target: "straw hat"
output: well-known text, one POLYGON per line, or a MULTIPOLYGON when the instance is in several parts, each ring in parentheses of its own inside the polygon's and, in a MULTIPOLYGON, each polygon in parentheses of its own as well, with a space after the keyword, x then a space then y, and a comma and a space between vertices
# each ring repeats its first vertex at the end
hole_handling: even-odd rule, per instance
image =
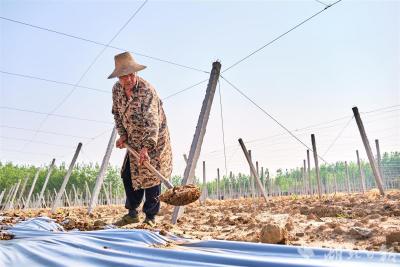
POLYGON ((109 75, 108 79, 109 79, 126 75, 140 71, 146 68, 146 66, 138 64, 129 52, 125 52, 120 54, 119 54, 114 57, 115 63, 115 68, 113 72, 109 75))

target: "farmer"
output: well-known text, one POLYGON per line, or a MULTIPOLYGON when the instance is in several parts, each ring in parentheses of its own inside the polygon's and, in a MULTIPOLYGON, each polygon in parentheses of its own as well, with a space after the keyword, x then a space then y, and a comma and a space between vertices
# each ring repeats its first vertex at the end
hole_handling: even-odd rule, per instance
POLYGON ((145 194, 145 199, 143 210, 146 216, 144 222, 151 226, 155 226, 155 217, 160 208, 160 203, 158 199, 161 189, 160 181, 150 170, 145 167, 143 163, 147 161, 166 177, 170 177, 172 170, 172 156, 169 133, 166 118, 161 101, 154 87, 145 80, 137 75, 138 72, 146 68, 146 66, 141 65, 136 62, 129 52, 125 52, 115 56, 115 69, 107 79, 118 77, 118 81, 114 85, 112 91, 112 97, 113 101, 112 110, 114 117, 116 128, 120 137, 116 142, 116 147, 122 149, 125 147, 124 143, 126 143, 136 151, 140 156, 139 162, 134 159, 134 157, 126 153, 121 172, 127 199, 125 207, 130 211, 125 215, 115 224, 122 226, 127 224, 140 222, 137 209, 141 203, 145 194))

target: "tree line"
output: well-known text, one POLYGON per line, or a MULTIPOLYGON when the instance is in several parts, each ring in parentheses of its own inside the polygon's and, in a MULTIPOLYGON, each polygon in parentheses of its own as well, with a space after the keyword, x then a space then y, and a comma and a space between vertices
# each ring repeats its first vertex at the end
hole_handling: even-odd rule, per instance
MULTIPOLYGON (((22 179, 28 176, 27 188, 30 188, 38 168, 31 165, 18 165, 11 162, 0 162, 0 192, 6 188, 8 189, 22 179)), ((260 173, 260 177, 263 184, 272 183, 283 191, 302 183, 303 172, 301 168, 294 168, 292 169, 277 169, 275 177, 269 176, 269 170, 265 169, 263 173, 260 173)), ((68 192, 72 189, 72 184, 82 192, 85 190, 85 181, 92 191, 100 166, 92 163, 77 163, 74 168, 66 188, 68 192)), ((325 183, 332 184, 335 177, 338 184, 342 184, 346 182, 346 171, 344 162, 338 162, 330 164, 321 164, 320 169, 321 184, 325 183)), ((400 179, 400 152, 391 152, 389 153, 384 153, 381 162, 381 168, 385 179, 400 179)), ((236 189, 250 186, 250 178, 249 174, 240 173, 221 177, 219 184, 219 188, 232 188, 236 189)), ((68 168, 64 162, 59 165, 55 165, 47 186, 47 190, 59 189, 67 172, 68 168)), ((115 166, 108 166, 104 182, 108 185, 111 184, 114 191, 123 192, 123 185, 120 176, 120 168, 115 166)), ((350 180, 354 181, 358 181, 359 177, 359 170, 357 162, 348 162, 348 167, 350 180)), ((35 188, 34 193, 39 193, 44 183, 48 171, 48 167, 41 168, 35 188)), ((362 161, 361 166, 364 173, 367 183, 374 183, 374 179, 372 171, 368 161, 362 161)), ((207 187, 209 192, 214 192, 217 185, 217 180, 215 176, 213 177, 207 176, 207 187)), ((173 176, 171 179, 173 184, 176 185, 181 184, 182 176, 173 176)), ((313 167, 310 171, 312 183, 316 184, 316 175, 313 167)), ((195 177, 196 184, 203 180, 195 177)))

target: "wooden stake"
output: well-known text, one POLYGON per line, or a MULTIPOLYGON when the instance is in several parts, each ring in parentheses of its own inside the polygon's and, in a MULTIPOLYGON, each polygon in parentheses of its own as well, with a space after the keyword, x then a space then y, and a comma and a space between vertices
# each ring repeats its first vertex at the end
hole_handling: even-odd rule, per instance
POLYGON ((267 196, 263 187, 261 181, 251 160, 248 152, 242 139, 240 138, 238 141, 245 155, 247 161, 250 167, 251 171, 251 172, 257 183, 259 189, 266 202, 267 202, 267 196))
POLYGON ((347 191, 350 195, 351 191, 350 184, 349 172, 348 165, 347 161, 345 161, 345 165, 346 181, 347 191))
POLYGON ((218 167, 217 170, 217 178, 216 189, 217 199, 219 200, 221 199, 220 192, 220 172, 218 167))
POLYGON ((311 169, 310 154, 308 149, 307 152, 307 174, 309 182, 309 189, 310 195, 313 195, 312 181, 311 178, 311 169))
POLYGON ((359 170, 360 176, 360 182, 363 195, 364 194, 366 189, 365 186, 365 175, 363 170, 361 164, 359 156, 359 154, 358 150, 356 150, 357 162, 359 170))
POLYGON ((14 204, 15 198, 17 194, 19 187, 21 183, 21 180, 19 180, 17 184, 16 189, 15 189, 11 199, 9 203, 9 207, 7 208, 12 209, 14 208, 14 204))
POLYGON ((6 191, 6 189, 4 189, 0 195, 0 210, 2 206, 2 200, 6 191))
POLYGON ((336 174, 334 170, 333 177, 333 186, 332 191, 335 195, 337 192, 337 185, 336 174))
POLYGON ((10 189, 1 208, 1 210, 3 210, 7 208, 8 206, 9 200, 10 200, 12 195, 15 189, 16 185, 17 184, 13 184, 10 189))
POLYGON ((71 207, 71 203, 67 193, 66 194, 66 190, 64 190, 64 194, 68 207, 71 207))
POLYGON ((78 201, 78 197, 76 189, 74 184, 72 184, 72 186, 74 194, 74 204, 72 205, 76 206, 78 201))
POLYGON ((105 184, 103 181, 102 188, 106 198, 107 204, 110 204, 110 197, 108 192, 105 186, 105 184))
POLYGON ((91 214, 96 205, 97 205, 99 193, 104 180, 104 177, 108 164, 114 144, 116 137, 117 132, 115 126, 111 134, 104 157, 98 174, 96 178, 96 183, 92 193, 90 203, 88 207, 88 214, 91 214))
POLYGON ((316 145, 315 136, 314 134, 311 134, 311 138, 313 151, 315 166, 316 175, 317 179, 318 193, 320 199, 321 197, 321 189, 320 174, 319 170, 318 157, 316 145))
POLYGON ((377 154, 376 159, 377 157, 377 164, 378 168, 382 181, 383 183, 384 181, 384 177, 382 169, 381 160, 381 155, 379 141, 378 139, 375 139, 376 150, 377 154))
POLYGON ((29 181, 29 177, 30 176, 26 175, 21 189, 19 195, 18 199, 17 200, 17 204, 20 208, 22 206, 21 204, 21 200, 23 196, 27 183, 28 179, 29 181))
POLYGON ((40 172, 41 170, 42 169, 38 168, 33 181, 27 198, 25 203, 24 208, 25 209, 29 206, 31 197, 36 183, 40 172))
POLYGON ((43 200, 44 203, 44 197, 43 199, 44 193, 46 188, 51 174, 55 163, 55 161, 54 157, 50 165, 46 176, 45 181, 42 187, 39 197, 39 208, 42 204, 41 201, 43 200))
POLYGON ((60 200, 64 192, 69 179, 71 175, 76 161, 82 146, 82 143, 79 143, 76 150, 70 165, 68 170, 65 176, 62 184, 61 187, 58 192, 55 200, 53 203, 51 210, 52 215, 56 210, 58 203, 60 200))
POLYGON ((207 196, 207 192, 206 189, 207 191, 206 176, 206 164, 204 160, 203 162, 203 176, 202 193, 202 205, 205 205, 207 196))
POLYGON ((308 188, 307 185, 307 172, 306 161, 304 158, 303 163, 303 175, 304 191, 304 195, 307 195, 308 188))
POLYGON ((85 181, 86 196, 87 201, 88 205, 91 198, 91 195, 89 187, 87 181, 85 181))
MULTIPOLYGON (((188 162, 186 166, 182 182, 182 186, 192 182, 195 174, 195 170, 200 153, 210 113, 212 104, 216 89, 217 82, 219 77, 221 66, 220 62, 214 62, 211 72, 205 98, 203 101, 202 107, 191 146, 189 154, 188 162)), ((176 224, 179 217, 183 214, 184 210, 182 206, 178 207, 175 207, 173 212, 172 219, 172 224, 176 224)))
MULTIPOLYGON (((254 180, 254 176, 253 176, 251 168, 250 167, 249 174, 249 186, 251 186, 251 192, 253 200, 254 202, 256 195, 254 180)), ((250 156, 250 160, 252 163, 252 154, 251 150, 248 150, 249 158, 250 156)))
POLYGON ((381 195, 384 196, 385 194, 384 189, 382 183, 382 179, 376 162, 374 159, 372 152, 362 121, 357 107, 353 107, 352 109, 355 117, 358 128, 367 154, 372 170, 374 174, 375 180, 378 187, 381 195))

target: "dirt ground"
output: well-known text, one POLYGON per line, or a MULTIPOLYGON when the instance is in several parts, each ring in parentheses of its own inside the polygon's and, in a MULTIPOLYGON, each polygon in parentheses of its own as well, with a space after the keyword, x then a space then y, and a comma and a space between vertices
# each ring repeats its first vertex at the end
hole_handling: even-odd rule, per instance
MULTIPOLYGON (((254 200, 250 198, 231 200, 208 200, 204 206, 197 202, 185 207, 185 215, 179 219, 176 225, 171 225, 171 216, 173 207, 163 203, 159 215, 156 219, 157 225, 154 229, 164 235, 173 234, 187 238, 204 240, 211 239, 272 243, 331 248, 342 248, 360 250, 400 252, 400 190, 388 191, 385 197, 380 197, 378 190, 372 190, 365 194, 341 194, 325 196, 320 200, 316 197, 292 196, 270 198, 267 203, 261 198, 254 200)), ((8 238, 3 229, 22 220, 38 216, 47 216, 54 219, 68 230, 76 229, 83 230, 94 230, 110 228, 112 223, 116 221, 126 213, 124 206, 98 206, 92 215, 86 215, 87 209, 82 207, 70 208, 59 208, 55 214, 50 214, 49 209, 28 210, 24 211, 14 210, 0 213, 0 231, 6 240, 8 238)), ((141 223, 127 225, 122 227, 128 229, 149 229, 148 225, 141 223)), ((142 222, 145 215, 140 214, 142 222)))

